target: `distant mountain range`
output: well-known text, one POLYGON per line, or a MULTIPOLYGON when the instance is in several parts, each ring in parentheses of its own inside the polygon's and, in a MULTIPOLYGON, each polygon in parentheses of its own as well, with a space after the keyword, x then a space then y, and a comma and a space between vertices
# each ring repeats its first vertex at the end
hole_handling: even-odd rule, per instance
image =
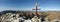
POLYGON ((0 12, 0 17, 2 14, 11 13, 16 13, 16 11, 12 10, 7 10, 0 12))
POLYGON ((28 10, 29 11, 19 10, 3 10, 5 11, 1 11, 0 14, 0 15, 8 13, 13 13, 24 12, 32 12, 28 10))
MULTIPOLYGON (((24 10, 4 10, 6 11, 2 11, 1 10, 0 15, 8 13, 12 13, 23 12, 34 12, 36 11, 24 10)), ((60 11, 37 11, 40 12, 60 12, 60 11)))

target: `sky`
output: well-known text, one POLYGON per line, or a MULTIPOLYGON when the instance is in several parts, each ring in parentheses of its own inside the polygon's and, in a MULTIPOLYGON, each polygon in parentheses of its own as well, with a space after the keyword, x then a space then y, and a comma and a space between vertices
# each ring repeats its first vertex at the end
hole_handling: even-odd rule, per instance
MULTIPOLYGON (((7 10, 33 10, 31 9, 35 8, 35 0, 0 0, 0 11, 7 10)), ((60 0, 37 0, 40 6, 38 8, 42 10, 60 10, 60 0)))

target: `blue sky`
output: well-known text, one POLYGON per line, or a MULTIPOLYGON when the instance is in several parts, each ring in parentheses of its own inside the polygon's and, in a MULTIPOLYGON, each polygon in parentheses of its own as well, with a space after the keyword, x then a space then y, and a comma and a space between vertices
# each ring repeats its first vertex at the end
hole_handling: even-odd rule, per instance
MULTIPOLYGON (((0 11, 5 10, 32 10, 30 9, 35 8, 35 1, 33 0, 0 0, 0 11)), ((40 3, 39 9, 44 10, 60 10, 60 0, 38 0, 39 5, 40 3)))

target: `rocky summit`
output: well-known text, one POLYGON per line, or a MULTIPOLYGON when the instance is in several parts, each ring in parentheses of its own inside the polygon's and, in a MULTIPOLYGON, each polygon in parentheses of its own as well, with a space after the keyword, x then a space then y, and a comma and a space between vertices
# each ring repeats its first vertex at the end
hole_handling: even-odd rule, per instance
POLYGON ((60 22, 60 11, 52 11, 42 12, 38 12, 37 11, 38 15, 36 15, 36 12, 30 11, 14 11, 10 10, 12 11, 4 11, 0 12, 0 16, 1 14, 0 18, 0 22, 60 22))

